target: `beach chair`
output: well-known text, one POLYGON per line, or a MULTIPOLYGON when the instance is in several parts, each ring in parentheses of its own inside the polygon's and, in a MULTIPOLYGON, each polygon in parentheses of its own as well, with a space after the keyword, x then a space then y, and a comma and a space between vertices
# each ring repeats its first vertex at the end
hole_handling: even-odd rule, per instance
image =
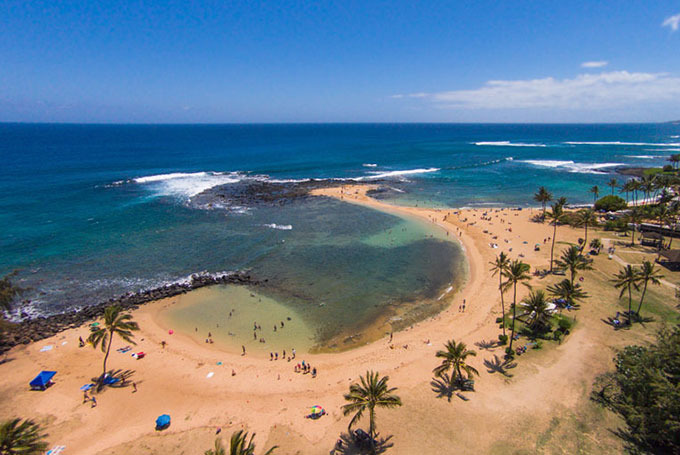
POLYGON ((136 356, 137 360, 139 360, 145 357, 145 352, 138 352, 136 356))

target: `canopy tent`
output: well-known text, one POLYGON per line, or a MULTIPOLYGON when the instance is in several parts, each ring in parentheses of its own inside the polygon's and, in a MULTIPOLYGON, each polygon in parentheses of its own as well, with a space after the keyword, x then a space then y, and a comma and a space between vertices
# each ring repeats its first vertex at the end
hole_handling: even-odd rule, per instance
POLYGON ((164 414, 163 414, 156 419, 156 429, 157 429, 161 430, 166 428, 170 425, 171 419, 170 415, 164 414))
POLYGON ((52 378, 56 375, 57 371, 41 371, 29 384, 33 390, 45 390, 50 383, 52 378))

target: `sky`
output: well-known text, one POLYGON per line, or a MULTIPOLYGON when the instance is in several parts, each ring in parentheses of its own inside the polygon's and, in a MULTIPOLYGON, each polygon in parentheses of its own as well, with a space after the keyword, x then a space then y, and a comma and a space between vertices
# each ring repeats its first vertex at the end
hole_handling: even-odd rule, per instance
POLYGON ((3 0, 0 4, 0 122, 169 123, 348 122, 656 122, 680 119, 680 0, 569 0, 448 0, 245 1, 3 0))

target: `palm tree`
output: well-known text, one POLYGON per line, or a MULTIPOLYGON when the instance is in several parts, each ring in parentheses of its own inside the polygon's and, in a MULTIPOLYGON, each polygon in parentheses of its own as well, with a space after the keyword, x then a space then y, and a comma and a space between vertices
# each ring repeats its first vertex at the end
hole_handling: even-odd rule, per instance
POLYGON ((534 200, 542 204, 542 219, 545 220, 546 207, 546 203, 552 200, 552 194, 544 187, 542 185, 534 196, 534 200))
POLYGON ((555 284, 547 287, 548 292, 555 298, 564 300, 569 306, 577 306, 577 302, 590 297, 581 287, 580 284, 573 284, 569 279, 565 279, 555 284))
POLYGON ((635 234, 637 227, 637 225, 641 223, 644 218, 644 214, 642 209, 638 207, 634 207, 630 212, 627 217, 627 222, 634 225, 632 229, 632 233, 631 242, 630 246, 634 246, 635 234))
POLYGON ((626 194, 626 201, 628 204, 629 200, 629 194, 633 191, 634 187, 633 183, 634 179, 628 179, 621 187, 620 192, 625 192, 626 194))
POLYGON ((593 194, 594 202, 595 203, 599 196, 600 191, 598 186, 596 185, 592 187, 591 186, 590 193, 592 193, 593 194))
POLYGON ((516 311, 517 283, 527 281, 531 279, 529 273, 530 265, 519 260, 513 260, 503 273, 507 280, 504 284, 504 288, 507 289, 511 286, 513 287, 513 303, 512 308, 513 312, 513 316, 511 328, 511 337, 508 352, 512 353, 512 346, 514 339, 515 329, 516 311))
POLYGON ((564 268, 570 270, 570 281, 573 285, 577 271, 584 270, 592 270, 592 265, 591 267, 592 260, 582 255, 580 249, 576 246, 572 246, 564 250, 559 260, 554 261, 560 268, 564 268))
POLYGON ((551 206, 551 211, 547 213, 547 215, 554 227, 554 232, 553 232, 551 249, 550 268, 551 274, 553 270, 553 260, 554 248, 556 233, 557 226, 558 222, 560 222, 564 215, 564 211, 563 209, 566 202, 566 198, 561 198, 551 206))
POLYGON ((31 420, 26 419, 23 422, 18 418, 3 422, 0 426, 0 454, 5 455, 36 455, 43 454, 46 450, 48 445, 45 439, 48 435, 42 433, 42 428, 31 420))
POLYGON ((499 290, 501 299, 502 311, 502 333, 504 337, 506 335, 505 330, 505 321, 504 298, 504 291, 502 282, 503 274, 510 262, 509 257, 503 252, 501 252, 494 262, 489 263, 492 265, 491 271, 493 272, 492 276, 498 274, 499 278, 499 290))
MULTIPOLYGON (((243 430, 240 430, 233 433, 230 440, 229 455, 254 455, 255 447, 253 441, 255 434, 253 433, 248 441, 248 433, 243 430)), ((220 438, 216 438, 214 449, 211 449, 204 452, 205 455, 227 455, 226 451, 220 438)), ((279 446, 273 446, 263 455, 271 455, 279 446)))
POLYGON ((629 326, 632 322, 632 289, 639 290, 639 285, 638 285, 640 278, 638 271, 634 270, 630 264, 628 264, 616 274, 613 280, 615 288, 621 289, 619 297, 620 299, 627 290, 629 303, 628 306, 628 314, 627 323, 629 326))
POLYGON ((550 309, 546 297, 544 290, 538 290, 536 291, 531 291, 530 294, 521 301, 524 305, 524 313, 521 315, 528 317, 528 325, 532 330, 548 326, 551 315, 550 309))
POLYGON ((612 178, 607 184, 611 189, 611 193, 613 196, 614 190, 618 185, 618 181, 614 178, 612 178))
POLYGON ((634 204, 637 206, 638 202, 638 191, 640 191, 641 187, 641 183, 639 179, 632 179, 630 180, 631 184, 631 190, 633 193, 634 204))
POLYGON ((363 415, 364 411, 368 410, 369 416, 369 433, 372 439, 375 437, 375 407, 394 408, 402 405, 401 399, 397 395, 393 394, 398 388, 388 388, 387 382, 390 377, 386 376, 379 378, 378 372, 367 371, 364 377, 360 377, 361 384, 355 383, 349 386, 349 393, 344 395, 344 399, 349 403, 342 406, 344 416, 354 414, 347 429, 351 431, 351 427, 360 420, 363 415))
POLYGON ((576 227, 584 226, 584 249, 587 244, 588 232, 588 226, 593 226, 597 225, 598 220, 593 209, 586 208, 581 210, 576 213, 575 222, 576 227))
POLYGON ((601 241, 597 238, 593 239, 592 239, 589 246, 591 247, 589 248, 596 250, 598 254, 603 246, 601 241))
POLYGON ((680 154, 672 154, 668 159, 668 161, 672 163, 673 169, 677 169, 677 165, 679 161, 680 163, 680 154))
POLYGON ((459 385, 462 385, 465 380, 471 378, 473 374, 479 376, 478 370, 466 363, 467 356, 476 356, 476 352, 472 350, 468 350, 464 342, 455 343, 455 340, 449 340, 445 345, 446 350, 440 350, 436 353, 436 357, 443 359, 441 364, 433 370, 436 376, 441 377, 450 370, 452 370, 451 379, 451 383, 455 378, 459 385), (462 375, 465 371, 465 377, 462 375))
POLYGON ((88 342, 95 348, 99 345, 105 354, 103 365, 103 372, 100 381, 103 381, 106 374, 106 365, 113 339, 114 334, 118 334, 122 339, 131 344, 136 344, 133 340, 134 334, 131 332, 139 329, 138 324, 132 320, 131 314, 123 314, 121 308, 116 304, 105 309, 103 326, 99 326, 91 334, 88 338, 88 342))
POLYGON ((226 455, 226 451, 224 447, 220 438, 216 438, 214 444, 214 449, 210 449, 204 452, 204 455, 226 455))
POLYGON ((655 285, 661 285, 660 281, 663 277, 653 263, 647 260, 645 260, 639 272, 639 281, 643 283, 643 288, 638 308, 636 312, 637 316, 640 317, 640 313, 643 302, 649 281, 650 282, 655 285))

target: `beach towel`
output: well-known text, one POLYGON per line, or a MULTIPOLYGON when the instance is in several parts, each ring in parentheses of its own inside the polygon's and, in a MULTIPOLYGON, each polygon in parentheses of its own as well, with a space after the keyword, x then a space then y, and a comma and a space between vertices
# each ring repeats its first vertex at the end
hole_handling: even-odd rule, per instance
POLYGON ((206 376, 206 378, 210 378, 214 376, 214 372, 209 372, 206 376))
POLYGON ((66 446, 54 446, 54 447, 46 452, 46 455, 58 455, 62 453, 65 450, 66 446))
POLYGON ((93 383, 83 385, 80 389, 82 391, 87 391, 94 387, 96 385, 93 383))
POLYGON ((49 351, 53 349, 53 345, 46 345, 40 349, 40 352, 45 352, 49 351))

